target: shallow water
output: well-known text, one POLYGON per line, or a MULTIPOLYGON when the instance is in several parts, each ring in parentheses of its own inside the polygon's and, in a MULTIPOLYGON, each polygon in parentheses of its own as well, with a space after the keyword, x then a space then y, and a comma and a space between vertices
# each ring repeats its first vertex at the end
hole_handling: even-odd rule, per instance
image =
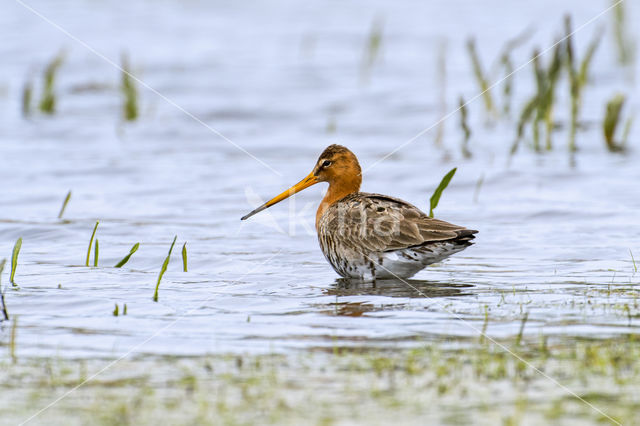
MULTIPOLYGON (((465 37, 475 35, 486 67, 508 39, 530 26, 536 30, 530 41, 513 55, 515 65, 526 62, 534 45, 546 47, 561 30, 563 12, 572 12, 576 29, 606 8, 607 1, 547 1, 528 4, 449 2, 445 4, 399 3, 356 3, 339 10, 337 4, 258 3, 246 9, 232 3, 178 2, 132 2, 116 6, 91 2, 27 2, 87 46, 74 41, 18 3, 3 4, 0 79, 0 162, 1 166, 0 253, 9 258, 16 238, 24 238, 16 277, 20 290, 6 289, 9 314, 18 318, 17 351, 20 356, 107 357, 128 353, 199 354, 214 352, 274 352, 334 346, 394 347, 418 345, 455 336, 478 336, 488 314, 487 334, 494 336, 516 335, 527 312, 526 335, 601 337, 638 331, 637 275, 629 251, 640 261, 637 128, 630 135, 631 152, 615 156, 605 151, 599 125, 606 100, 617 90, 626 90, 632 107, 637 106, 637 88, 615 64, 609 30, 596 57, 581 117, 590 126, 578 136, 579 153, 569 158, 564 128, 554 133, 555 151, 538 156, 524 145, 512 159, 507 155, 516 130, 513 121, 486 128, 481 98, 470 105, 472 159, 461 157, 457 114, 446 121, 442 148, 434 145, 434 129, 406 144, 440 118, 437 53, 441 40, 447 39, 447 112, 456 108, 459 94, 470 100, 477 92, 464 46, 465 37), (324 146, 335 141, 348 146, 357 154, 365 171, 363 190, 395 195, 426 209, 433 189, 450 168, 459 169, 436 211, 437 217, 481 231, 474 246, 443 263, 428 268, 409 282, 355 283, 340 281, 320 253, 312 226, 321 185, 242 223, 238 218, 306 175, 324 146), (38 95, 41 69, 63 47, 68 52, 58 80, 59 108, 54 117, 20 117, 20 92, 27 78, 34 78, 38 95), (121 123, 118 71, 86 46, 118 63, 121 51, 128 51, 136 75, 164 98, 140 86, 141 118, 134 124, 121 123), (367 36, 375 18, 384 23, 382 59, 363 76, 362 65, 367 36), (83 267, 93 224, 99 219, 100 267, 83 267), (158 273, 174 234, 179 237, 156 303, 151 300, 158 273), (123 269, 112 268, 137 241, 142 245, 123 269), (180 248, 187 241, 190 272, 181 272, 180 248), (55 219, 67 191, 74 191, 63 220, 55 219), (128 315, 113 317, 114 304, 127 304, 128 315), (336 133, 327 132, 328 123, 335 123, 336 133), (384 157, 402 144, 406 145, 388 158, 384 157)), ((531 70, 527 66, 515 76, 515 110, 532 91, 531 70)), ((581 52, 598 25, 610 25, 609 13, 577 32, 577 44, 581 52)), ((2 341, 8 342, 11 326, 1 325, 2 341)), ((558 119, 566 119, 567 106, 558 109, 558 119)))

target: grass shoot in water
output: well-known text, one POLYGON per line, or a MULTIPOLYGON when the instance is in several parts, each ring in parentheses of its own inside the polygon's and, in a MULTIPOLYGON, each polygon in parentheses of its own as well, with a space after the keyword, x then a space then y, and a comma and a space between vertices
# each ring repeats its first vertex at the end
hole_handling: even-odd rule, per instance
MULTIPOLYGON (((629 249, 633 265, 634 269, 634 274, 638 272, 638 268, 635 261, 633 254, 631 249, 629 249)), ((0 271, 1 273, 1 269, 0 267, 0 271)))
POLYGON ((186 246, 186 242, 185 242, 182 249, 182 254, 183 268, 183 272, 188 272, 187 250, 186 246))
POLYGON ((33 92, 33 84, 30 80, 23 85, 22 100, 21 98, 22 103, 21 108, 23 117, 27 117, 31 115, 32 102, 33 92))
POLYGON ((511 101, 513 90, 513 83, 514 67, 511 59, 511 55, 514 50, 526 42, 534 32, 530 29, 525 29, 522 33, 506 42, 502 50, 499 61, 499 66, 504 69, 503 86, 503 113, 505 116, 509 116, 511 111, 511 101))
POLYGON ((70 199, 71 199, 72 191, 69 191, 66 196, 64 200, 61 208, 58 215, 58 219, 60 219, 62 218, 68 203, 69 203, 70 199))
POLYGON ((136 243, 130 250, 130 252, 119 262, 113 267, 117 268, 120 268, 126 264, 134 253, 138 250, 140 244, 136 243))
POLYGON ((602 38, 603 33, 600 29, 594 37, 587 48, 585 55, 579 67, 576 66, 577 60, 573 47, 571 17, 568 15, 565 16, 565 62, 569 78, 569 83, 571 102, 570 113, 569 150, 574 153, 577 149, 576 144, 576 136, 580 111, 581 107, 583 90, 587 83, 589 68, 593 57, 602 38))
POLYGON ((472 155, 468 147, 469 140, 471 135, 471 131, 468 125, 468 115, 466 105, 463 97, 461 95, 459 99, 460 122, 460 126, 464 135, 461 146, 462 153, 465 158, 470 158, 472 155))
POLYGON ((620 64, 625 66, 632 64, 635 58, 635 51, 636 45, 633 37, 628 34, 626 11, 624 1, 611 0, 615 5, 613 9, 613 17, 614 35, 617 52, 617 57, 620 64))
POLYGON ((525 326, 528 319, 528 315, 529 315, 528 311, 526 311, 522 320, 520 326, 519 332, 516 339, 516 346, 520 346, 524 332, 525 326))
POLYGON ((139 113, 138 102, 138 94, 130 69, 129 61, 127 55, 123 53, 121 61, 122 65, 121 88, 124 97, 123 108, 123 118, 128 121, 133 121, 137 119, 139 113))
POLYGON ((17 363, 16 349, 17 327, 18 319, 14 315, 11 331, 9 346, 10 357, 11 357, 13 363, 17 363))
POLYGON ((171 245, 168 253, 167 256, 164 261, 159 274, 156 285, 154 294, 153 299, 156 303, 158 300, 158 293, 160 284, 163 276, 168 266, 173 248, 177 239, 177 236, 175 236, 171 245))
POLYGON ((94 253, 94 261, 93 266, 96 267, 98 266, 99 252, 99 241, 97 238, 95 242, 94 253))
POLYGON ((21 249, 22 243, 22 238, 18 238, 14 246, 12 253, 11 264, 10 281, 13 286, 17 288, 17 284, 15 282, 15 275, 17 267, 18 257, 21 249))
POLYGON ((627 98, 622 94, 617 94, 607 103, 605 117, 603 121, 603 132, 607 148, 612 152, 618 152, 624 150, 624 145, 616 142, 615 135, 620 121, 622 109, 627 98))
POLYGON ((484 102, 485 108, 490 118, 494 118, 496 115, 496 110, 490 90, 490 85, 479 59, 476 48, 475 39, 471 38, 467 40, 467 49, 472 63, 474 75, 481 92, 484 102))
POLYGON ((429 216, 433 218, 434 216, 433 210, 436 208, 438 204, 443 191, 444 191, 457 171, 457 168, 454 168, 445 175, 436 189, 430 199, 430 211, 429 216))
POLYGON ((361 69, 361 82, 366 82, 373 67, 379 58, 383 37, 383 21, 380 19, 374 19, 370 32, 368 36, 364 52, 361 69))
POLYGON ((54 114, 56 109, 56 105, 55 82, 57 73, 64 60, 64 53, 62 50, 47 66, 44 73, 43 91, 39 105, 40 111, 46 114, 54 114))
POLYGON ((8 320, 9 316, 6 307, 3 288, 2 290, 1 279, 3 270, 6 263, 6 259, 2 259, 2 261, 0 261, 0 302, 4 319, 4 320, 8 320))
POLYGON ((112 315, 117 317, 119 314, 119 308, 117 303, 116 302, 115 307, 112 313, 112 315))
POLYGON ((435 145, 439 147, 442 146, 442 142, 444 137, 445 125, 445 118, 447 114, 446 85, 447 87, 447 68, 446 66, 447 42, 445 38, 439 42, 438 50, 436 76, 436 87, 438 87, 438 106, 439 114, 435 137, 435 145))
POLYGON ((89 243, 86 257, 85 266, 89 267, 90 256, 94 238, 100 221, 96 221, 96 223, 93 229, 89 243))

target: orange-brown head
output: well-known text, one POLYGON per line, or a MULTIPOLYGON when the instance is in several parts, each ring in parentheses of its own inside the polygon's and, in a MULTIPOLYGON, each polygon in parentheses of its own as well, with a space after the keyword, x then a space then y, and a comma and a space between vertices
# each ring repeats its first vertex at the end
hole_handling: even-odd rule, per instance
POLYGON ((298 183, 274 198, 243 217, 240 219, 244 220, 261 211, 272 206, 298 192, 319 182, 329 182, 329 188, 318 210, 317 219, 319 219, 324 211, 333 203, 346 196, 359 190, 362 179, 360 166, 356 157, 350 150, 343 146, 334 144, 326 148, 317 160, 316 164, 311 173, 298 183))

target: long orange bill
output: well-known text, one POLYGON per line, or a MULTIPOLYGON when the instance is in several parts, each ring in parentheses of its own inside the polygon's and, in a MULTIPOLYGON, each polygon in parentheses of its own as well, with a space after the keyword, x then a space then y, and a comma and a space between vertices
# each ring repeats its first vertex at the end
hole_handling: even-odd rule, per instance
POLYGON ((308 176, 287 190, 262 205, 241 218, 241 220, 245 220, 254 215, 272 206, 296 193, 317 183, 318 183, 317 177, 311 172, 308 176))

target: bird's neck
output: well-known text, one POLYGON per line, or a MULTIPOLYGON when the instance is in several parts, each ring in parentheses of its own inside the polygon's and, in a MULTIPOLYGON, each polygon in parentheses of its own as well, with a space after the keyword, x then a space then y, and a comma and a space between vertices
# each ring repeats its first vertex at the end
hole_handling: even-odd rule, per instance
POLYGON ((316 228, 318 231, 319 221, 323 215, 330 206, 348 195, 359 192, 361 181, 360 175, 350 180, 342 180, 335 182, 330 182, 328 190, 320 204, 316 214, 316 228))

